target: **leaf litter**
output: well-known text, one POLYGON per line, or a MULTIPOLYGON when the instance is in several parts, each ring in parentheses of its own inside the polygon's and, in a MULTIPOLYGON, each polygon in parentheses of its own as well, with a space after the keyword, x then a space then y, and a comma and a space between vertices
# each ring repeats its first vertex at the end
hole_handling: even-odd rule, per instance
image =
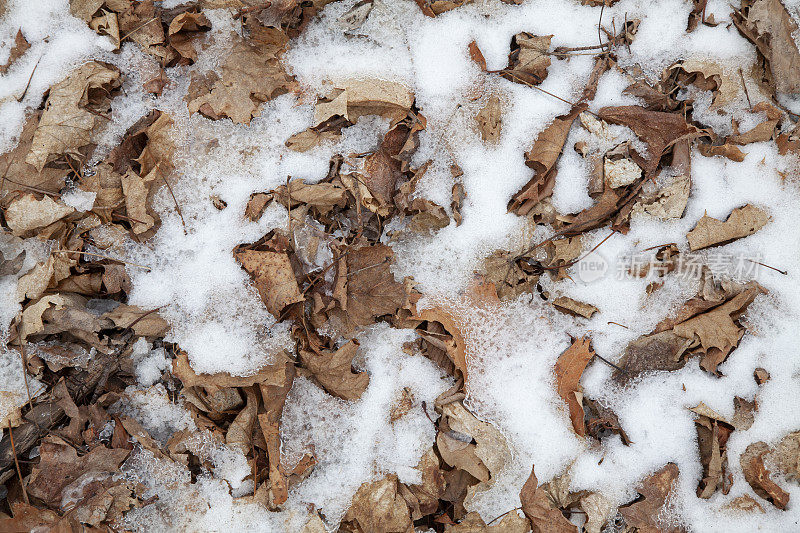
POLYGON ((788 530, 797 520, 799 420, 787 399, 795 389, 798 301, 796 295, 799 60, 796 9, 781 0, 746 0, 736 7, 712 3, 569 2, 549 8, 530 2, 290 0, 263 3, 102 0, 45 1, 28 16, 20 3, 3 4, 0 154, 0 367, 0 530, 251 531, 605 531, 788 530))

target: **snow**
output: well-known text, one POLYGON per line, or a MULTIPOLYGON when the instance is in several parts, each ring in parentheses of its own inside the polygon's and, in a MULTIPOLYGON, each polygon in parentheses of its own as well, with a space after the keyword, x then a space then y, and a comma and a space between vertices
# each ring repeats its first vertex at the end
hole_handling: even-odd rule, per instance
MULTIPOLYGON (((489 309, 473 307, 465 295, 484 257, 496 249, 521 250, 552 233, 506 211, 508 200, 532 175, 522 156, 538 133, 571 106, 547 94, 482 72, 469 58, 466 46, 475 39, 491 70, 505 67, 512 36, 521 31, 553 36, 553 47, 597 45, 600 9, 554 0, 511 6, 493 0, 477 1, 431 20, 411 0, 377 1, 366 23, 346 36, 336 22, 356 1, 331 3, 291 46, 284 60, 309 95, 326 95, 335 79, 380 77, 409 85, 428 124, 414 162, 434 161, 418 187, 419 195, 449 206, 452 162, 461 166, 466 194, 462 226, 451 225, 432 235, 407 237, 393 243, 396 277, 412 276, 426 297, 422 305, 455 304, 467 343, 470 377, 466 405, 480 418, 494 424, 507 438, 513 457, 491 487, 466 503, 488 520, 519 505, 518 494, 533 463, 541 484, 570 468, 573 490, 596 490, 617 505, 632 500, 638 482, 671 460, 681 471, 673 501, 674 519, 696 531, 791 530, 797 519, 800 485, 781 483, 793 499, 786 513, 763 504, 767 514, 751 517, 720 510, 731 497, 752 492, 738 467, 738 456, 751 441, 773 441, 800 427, 800 413, 789 400, 799 395, 800 292, 795 264, 800 253, 798 163, 766 143, 743 146, 743 163, 692 153, 692 194, 682 219, 665 220, 635 215, 628 235, 615 234, 596 251, 610 266, 599 280, 540 278, 543 289, 595 305, 600 310, 590 320, 567 317, 530 294, 489 309), (668 276, 663 287, 648 297, 645 289, 650 280, 618 277, 618 261, 624 256, 670 242, 687 251, 685 235, 704 213, 720 219, 747 202, 768 210, 773 220, 758 233, 715 250, 790 270, 786 276, 760 266, 753 276, 770 292, 754 301, 747 315, 748 333, 721 369, 723 378, 709 376, 692 360, 682 370, 646 376, 624 388, 609 380, 612 368, 595 360, 583 375, 584 393, 614 409, 633 444, 625 447, 616 436, 592 447, 573 434, 565 407, 555 391, 552 367, 573 336, 590 335, 596 352, 614 363, 628 343, 646 332, 696 292, 695 282, 668 276), (759 401, 752 428, 734 432, 728 443, 728 462, 735 476, 731 494, 702 501, 694 495, 701 468, 691 407, 702 401, 725 416, 732 416, 734 395, 759 401), (491 92, 503 101, 503 132, 497 145, 484 145, 474 127, 474 115, 491 92), (751 375, 755 366, 767 368, 773 379, 759 388, 751 375)), ((169 69, 171 84, 158 99, 143 94, 138 79, 127 79, 96 157, 101 157, 139 117, 158 107, 176 122, 178 181, 171 186, 186 222, 185 231, 172 198, 163 188, 155 199, 163 226, 147 244, 129 243, 125 258, 151 270, 129 269, 133 288, 129 303, 158 311, 173 327, 165 340, 185 349, 196 372, 252 374, 276 352, 294 346, 287 327, 267 312, 230 250, 287 224, 285 210, 273 204, 256 223, 242 217, 251 193, 274 189, 290 176, 314 182, 325 177, 331 155, 372 149, 389 126, 385 121, 364 116, 340 140, 300 154, 285 149, 285 140, 313 124, 313 98, 286 94, 264 105, 248 127, 187 114, 184 97, 191 68, 201 71, 217 64, 228 30, 237 28, 229 10, 207 10, 214 42, 193 67, 169 69), (218 211, 209 198, 217 194, 228 208, 218 211)), ((403 483, 419 480, 415 465, 434 441, 435 429, 420 407, 451 385, 427 359, 402 352, 414 334, 379 325, 361 334, 361 355, 371 383, 358 402, 335 400, 302 376, 295 381, 282 419, 283 461, 289 467, 313 446, 319 463, 310 477, 293 490, 283 513, 270 513, 258 505, 233 499, 252 491, 244 455, 197 437, 217 469, 191 485, 189 471, 157 460, 139 447, 126 465, 126 475, 143 482, 160 501, 129 513, 127 526, 139 531, 301 529, 307 504, 314 504, 335 528, 360 484, 394 472, 403 483), (392 425, 388 412, 405 386, 415 398, 413 411, 392 425)), ((14 1, 0 26, 2 42, 11 42, 18 27, 33 46, 0 81, 0 149, 10 149, 28 111, 38 106, 46 89, 86 58, 98 58, 131 70, 152 67, 131 42, 112 55, 108 43, 69 15, 67 0, 14 1), (10 98, 21 94, 37 61, 36 72, 21 104, 10 98)), ((748 70, 756 58, 754 49, 729 23, 727 2, 710 0, 707 9, 721 24, 684 33, 691 2, 623 0, 603 11, 603 25, 641 18, 633 45, 617 50, 621 67, 637 65, 653 79, 679 58, 710 58, 727 68, 748 70)), ((196 429, 189 414, 157 381, 170 362, 164 351, 141 340, 133 347, 138 388, 129 389, 116 409, 139 420, 155 439, 165 443, 175 431, 196 429)), ((552 202, 561 213, 576 212, 593 204, 588 194, 589 164, 571 148, 580 140, 601 151, 634 138, 628 129, 612 125, 605 140, 591 135, 576 123, 565 145, 552 202)), ((591 55, 553 60, 541 90, 576 101, 592 69, 591 55)), ((742 111, 742 94, 718 112, 711 109, 710 94, 685 94, 696 99, 695 116, 725 135, 735 117, 746 131, 759 117, 742 111)), ((639 102, 621 93, 629 80, 614 68, 602 76, 590 110, 639 102)), ((17 311, 13 278, 0 278, 0 341, 17 311)), ((18 357, 0 352, 0 390, 21 393, 18 357)), ((83 211, 94 200, 74 190, 61 197, 69 205, 83 211)), ((609 235, 606 228, 584 236, 585 252, 609 235)))

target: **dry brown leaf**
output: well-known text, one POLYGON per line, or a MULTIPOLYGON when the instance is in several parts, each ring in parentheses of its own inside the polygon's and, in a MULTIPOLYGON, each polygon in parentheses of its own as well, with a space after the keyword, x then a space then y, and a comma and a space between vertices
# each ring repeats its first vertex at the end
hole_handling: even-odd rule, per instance
POLYGON ((243 250, 235 253, 236 258, 253 279, 256 288, 268 311, 278 319, 283 318, 281 314, 286 306, 303 301, 304 297, 299 289, 288 255, 282 252, 243 250))
POLYGON ((422 0, 425 1, 429 1, 430 8, 435 15, 439 15, 445 12, 459 7, 463 5, 471 3, 474 0, 422 0))
POLYGON ((326 214, 335 207, 344 207, 346 203, 346 190, 342 187, 333 183, 324 183, 308 184, 299 179, 289 181, 288 188, 289 194, 287 199, 287 185, 282 185, 270 193, 282 205, 287 206, 287 201, 290 208, 293 209, 299 205, 306 204, 314 208, 322 214, 326 214))
POLYGON ((534 177, 519 191, 512 198, 508 206, 509 210, 521 216, 525 216, 541 200, 551 195, 555 184, 555 165, 560 155, 572 124, 576 117, 586 109, 586 105, 582 104, 572 108, 568 114, 559 116, 539 134, 531 150, 526 153, 526 165, 534 170, 534 177))
POLYGON ((100 15, 93 18, 89 23, 90 28, 100 35, 108 36, 114 46, 114 50, 118 50, 120 46, 120 32, 117 14, 103 9, 100 15))
POLYGON ((471 60, 475 62, 481 70, 485 72, 487 70, 487 66, 486 61, 475 40, 469 42, 468 49, 471 60))
POLYGON ((286 140, 286 146, 291 150, 298 152, 306 152, 328 141, 336 142, 341 137, 341 133, 337 131, 320 131, 314 128, 309 128, 293 135, 286 140))
POLYGON ((234 34, 227 55, 222 59, 219 67, 202 78, 193 73, 188 97, 188 108, 191 113, 198 112, 214 120, 227 117, 239 124, 249 124, 252 117, 258 115, 259 105, 293 89, 296 82, 286 72, 276 55, 277 49, 255 41, 249 42, 234 34))
POLYGON ((365 531, 388 533, 406 533, 413 530, 412 522, 408 506, 399 492, 397 477, 392 474, 374 482, 363 483, 353 497, 351 505, 345 517, 345 521, 354 521, 358 524, 361 531, 365 531))
POLYGON ((466 344, 456 319, 457 315, 456 312, 441 307, 425 309, 412 316, 413 319, 423 321, 433 322, 441 324, 445 333, 449 334, 449 338, 441 336, 441 334, 433 336, 426 336, 424 332, 418 331, 422 337, 431 342, 444 351, 455 367, 460 371, 465 383, 468 381, 468 372, 466 360, 466 344))
POLYGON ((508 58, 508 66, 500 72, 501 76, 511 81, 528 85, 539 85, 547 76, 551 61, 549 51, 552 35, 538 36, 525 32, 520 32, 513 37, 511 43, 511 51, 508 58))
POLYGON ((748 513, 764 513, 764 510, 758 502, 749 495, 745 494, 734 499, 728 504, 723 507, 726 509, 748 513))
POLYGON ((456 525, 445 526, 445 533, 530 533, 530 522, 525 518, 519 516, 515 510, 506 514, 500 519, 489 525, 486 524, 477 512, 470 512, 456 525))
POLYGON ((447 214, 443 207, 429 200, 422 198, 414 198, 411 202, 409 208, 411 216, 411 221, 409 227, 412 231, 420 233, 425 233, 438 230, 448 226, 450 222, 450 218, 447 214))
POLYGON ((756 442, 747 447, 740 457, 740 464, 746 480, 757 494, 771 503, 780 509, 785 509, 788 503, 791 496, 772 480, 770 472, 764 465, 764 456, 769 452, 769 448, 764 442, 756 442))
POLYGON ((619 124, 629 127, 643 141, 648 144, 647 163, 644 169, 646 178, 653 175, 664 152, 679 140, 694 138, 702 133, 696 127, 686 122, 685 118, 680 114, 651 111, 639 106, 622 106, 618 107, 606 107, 601 109, 598 114, 599 118, 613 124, 619 124))
POLYGON ((728 137, 727 141, 734 144, 743 145, 755 142, 762 142, 772 140, 781 117, 781 111, 768 103, 762 101, 755 105, 752 110, 754 113, 765 112, 766 116, 766 120, 758 124, 746 132, 728 137))
POLYGON ((233 376, 227 373, 205 374, 198 374, 191 367, 186 352, 178 351, 172 365, 172 372, 174 376, 180 379, 184 387, 193 387, 197 386, 209 388, 247 387, 257 384, 283 386, 287 372, 285 361, 287 358, 285 354, 276 355, 276 361, 259 369, 256 373, 248 376, 233 376))
POLYGON ((229 426, 225 439, 226 443, 229 447, 246 455, 250 452, 253 439, 253 433, 258 407, 258 400, 255 392, 252 387, 248 387, 244 389, 246 396, 246 405, 236 416, 229 426))
POLYGON ((781 439, 770 452, 768 456, 770 463, 775 465, 780 472, 785 475, 788 479, 796 481, 800 479, 800 432, 792 432, 781 439))
POLYGON ((211 29, 211 24, 204 14, 188 11, 178 15, 170 22, 167 33, 169 38, 169 45, 173 47, 181 56, 191 62, 197 61, 197 52, 195 48, 195 40, 200 37, 202 33, 211 29))
POLYGON ((71 483, 87 472, 102 472, 115 473, 120 465, 128 456, 130 450, 118 449, 109 449, 102 446, 96 447, 84 456, 78 457, 76 450, 61 439, 53 436, 46 436, 39 448, 41 460, 33 470, 27 488, 28 494, 32 497, 41 499, 49 506, 59 508, 62 501, 62 492, 71 483))
POLYGON ((103 317, 112 320, 115 326, 121 328, 132 328, 134 332, 137 336, 150 337, 163 337, 170 327, 168 322, 156 312, 150 312, 135 306, 120 304, 112 310, 105 313, 103 317))
POLYGON ((453 467, 467 471, 482 483, 468 491, 468 500, 476 491, 486 489, 511 457, 504 437, 495 427, 488 423, 479 420, 462 405, 461 401, 449 403, 442 407, 443 419, 439 422, 436 444, 444 462, 453 467))
POLYGON ((30 47, 30 45, 25 38, 19 29, 15 38, 14 46, 11 49, 9 57, 5 64, 0 65, 0 75, 6 74, 9 69, 30 47))
POLYGON ((583 372, 588 364, 595 355, 588 338, 584 337, 575 340, 572 345, 559 356, 554 369, 556 378, 558 394, 568 406, 573 428, 578 435, 585 436, 586 432, 582 402, 581 388, 579 383, 583 372))
POLYGON ((780 0, 742 0, 741 8, 732 12, 732 19, 736 27, 744 36, 755 44, 758 50, 768 62, 773 84, 778 93, 796 94, 800 92, 800 52, 793 35, 799 27, 780 0))
POLYGON ((394 253, 390 247, 383 244, 377 244, 349 250, 345 259, 346 268, 342 268, 342 261, 337 269, 337 282, 344 281, 346 289, 346 302, 341 302, 342 310, 346 312, 346 319, 351 326, 363 326, 371 324, 380 316, 395 314, 406 300, 406 292, 403 284, 396 281, 390 267, 394 253))
POLYGON ((683 367, 687 361, 682 356, 692 343, 692 339, 686 339, 677 335, 672 330, 669 330, 641 337, 627 345, 625 352, 618 364, 625 372, 614 372, 615 379, 623 383, 634 379, 644 373, 654 371, 672 371, 683 367))
POLYGON ((539 486, 534 467, 532 467, 531 474, 521 489, 520 498, 522 510, 531 523, 533 533, 579 533, 578 527, 570 522, 552 502, 547 492, 539 486))
POLYGON ((674 526, 665 526, 659 522, 659 518, 666 503, 679 474, 678 466, 673 463, 668 463, 667 465, 649 477, 643 480, 637 489, 642 498, 629 505, 620 507, 619 511, 628 526, 638 528, 639 533, 678 533, 684 529, 674 526))
POLYGON ((500 100, 496 95, 492 95, 476 116, 476 120, 478 125, 478 129, 482 139, 485 142, 495 143, 499 141, 502 127, 502 113, 500 100))
POLYGON ((352 361, 355 356, 359 345, 354 339, 335 351, 325 350, 321 353, 315 353, 300 349, 300 355, 303 365, 310 370, 314 377, 329 393, 346 400, 354 400, 359 398, 369 384, 369 375, 365 372, 354 372, 352 368, 352 361))
POLYGON ((451 209, 453 218, 455 221, 457 226, 460 226, 463 220, 461 212, 466 196, 464 185, 458 182, 453 185, 451 195, 451 209))
POLYGON ((109 111, 110 93, 121 85, 119 70, 112 66, 92 61, 83 65, 71 73, 68 77, 51 88, 45 108, 33 137, 30 151, 25 161, 41 172, 47 162, 64 154, 72 155, 81 161, 83 157, 78 150, 91 144, 100 127, 108 122, 102 115, 109 111))
POLYGON ((44 196, 40 201, 32 194, 25 194, 14 199, 5 210, 6 223, 16 236, 23 236, 34 230, 47 226, 75 212, 74 208, 64 205, 60 200, 56 201, 49 196, 44 196))
POLYGON ((151 183, 140 176, 131 169, 121 179, 122 192, 125 198, 126 214, 135 221, 132 224, 132 232, 138 236, 148 231, 155 226, 156 220, 148 213, 147 202, 150 191, 151 183))
POLYGON ((569 298, 569 297, 562 296, 555 299, 552 303, 555 308, 562 312, 576 316, 580 316, 589 319, 594 313, 600 311, 595 306, 569 298))
POLYGON ((718 146, 711 145, 703 143, 699 143, 697 146, 699 152, 706 157, 718 156, 725 157, 733 161, 738 162, 744 161, 745 155, 737 146, 728 143, 718 146))
POLYGON ((671 177, 669 182, 659 189, 654 196, 644 198, 635 204, 633 210, 634 213, 644 213, 664 219, 675 218, 681 218, 684 214, 691 190, 691 181, 690 177, 686 175, 671 177))
POLYGON ((714 246, 724 245, 733 241, 753 234, 769 222, 770 217, 767 212, 757 207, 748 204, 742 207, 734 209, 724 222, 705 215, 699 220, 695 228, 687 233, 690 250, 694 251, 714 246))
POLYGON ((313 126, 317 126, 335 116, 341 116, 354 125, 360 116, 375 115, 390 119, 392 125, 406 117, 414 101, 414 94, 407 89, 405 85, 397 82, 375 78, 368 79, 348 79, 338 80, 334 82, 336 88, 328 98, 319 100, 315 107, 313 126))

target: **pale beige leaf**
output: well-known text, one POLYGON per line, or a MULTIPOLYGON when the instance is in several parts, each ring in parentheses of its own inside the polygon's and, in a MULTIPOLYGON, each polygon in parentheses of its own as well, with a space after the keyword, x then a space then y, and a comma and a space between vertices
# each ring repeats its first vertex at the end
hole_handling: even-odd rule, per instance
POLYGON ((757 207, 748 204, 742 207, 733 210, 724 222, 705 215, 699 220, 695 228, 686 234, 691 251, 695 251, 713 246, 719 246, 753 234, 769 222, 770 217, 767 212, 757 207))
POLYGON ((309 369, 317 380, 329 393, 346 400, 353 400, 358 399, 369 384, 369 375, 365 372, 354 372, 352 368, 352 361, 357 352, 358 346, 357 341, 351 341, 335 351, 326 350, 320 353, 315 353, 304 350, 300 351, 301 360, 305 367, 309 369))
POLYGON ((236 253, 236 258, 253 279, 256 288, 268 311, 277 318, 281 318, 281 314, 284 308, 291 304, 303 301, 303 296, 300 291, 287 254, 280 252, 245 250, 236 253))
POLYGON ((65 205, 60 201, 53 200, 50 196, 44 196, 40 201, 32 194, 26 194, 14 199, 5 211, 6 222, 15 235, 21 236, 30 231, 47 226, 74 212, 74 208, 65 205))
POLYGON ((476 116, 479 132, 484 142, 495 143, 500 139, 502 124, 502 110, 500 100, 496 95, 492 95, 481 109, 476 116))

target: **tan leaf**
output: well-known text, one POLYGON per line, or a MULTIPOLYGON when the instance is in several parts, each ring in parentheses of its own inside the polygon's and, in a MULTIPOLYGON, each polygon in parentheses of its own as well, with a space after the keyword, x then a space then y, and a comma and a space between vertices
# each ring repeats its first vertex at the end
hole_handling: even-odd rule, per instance
POLYGON ((674 176, 670 178, 669 182, 659 189, 653 197, 648 198, 636 203, 633 209, 633 213, 642 212, 664 219, 675 218, 681 218, 684 214, 691 190, 691 180, 689 176, 684 175, 682 176, 674 176))
POLYGON ((204 14, 188 11, 178 15, 170 22, 167 33, 169 38, 169 44, 183 57, 192 62, 197 61, 197 52, 194 45, 195 40, 204 32, 211 29, 211 24, 204 14))
POLYGON ((512 39, 511 50, 508 59, 508 66, 500 72, 501 76, 511 81, 528 85, 539 85, 547 76, 549 67, 551 62, 549 52, 552 35, 538 36, 525 32, 517 33, 512 39))
POLYGON ((582 402, 577 395, 582 390, 579 383, 583 372, 588 364, 595 355, 588 338, 584 337, 575 340, 571 346, 560 355, 555 365, 555 371, 558 394, 566 403, 569 408, 570 418, 572 422, 573 428, 578 435, 585 436, 586 432, 582 402))
POLYGON ((288 149, 298 152, 306 152, 328 141, 335 142, 341 137, 341 133, 336 131, 319 131, 313 128, 309 128, 293 135, 287 139, 286 144, 288 149))
POLYGON ((475 40, 469 42, 468 49, 470 57, 478 66, 484 73, 487 69, 486 61, 475 40))
POLYGON ((198 386, 216 388, 239 387, 247 387, 258 384, 282 386, 286 378, 286 366, 285 362, 286 356, 282 354, 276 355, 276 362, 262 367, 254 374, 247 376, 233 376, 225 372, 212 374, 198 374, 191 367, 186 352, 178 351, 172 365, 172 372, 174 376, 180 379, 185 388, 198 386))
POLYGON ((799 27, 780 0, 744 0, 741 9, 732 12, 732 19, 737 28, 744 36, 755 44, 758 50, 768 62, 776 92, 794 94, 800 92, 800 53, 793 36, 799 27))
POLYGON ((764 465, 764 456, 768 453, 769 449, 765 443, 761 442, 756 442, 747 447, 740 457, 740 464, 746 480, 757 494, 771 503, 780 509, 785 509, 791 496, 772 480, 770 472, 764 465))
POLYGON ((733 499, 730 503, 725 505, 723 508, 747 513, 764 513, 764 510, 758 502, 749 495, 746 494, 733 499))
POLYGON ((706 157, 718 156, 725 157, 733 161, 738 162, 744 161, 745 155, 737 146, 728 143, 718 146, 711 145, 703 143, 699 143, 697 146, 699 152, 706 157))
POLYGON ((112 310, 104 314, 103 317, 112 320, 117 327, 124 328, 132 328, 135 334, 139 336, 150 337, 163 337, 170 327, 168 322, 156 312, 149 312, 136 306, 132 306, 124 304, 120 304, 112 310))
POLYGON ((449 334, 449 338, 439 335, 427 337, 423 332, 419 332, 421 336, 430 342, 434 343, 439 348, 445 351, 447 356, 461 373, 465 383, 468 381, 468 372, 466 360, 466 342, 460 330, 457 320, 457 315, 455 312, 442 307, 437 307, 423 310, 412 317, 417 320, 440 323, 447 334, 449 334))
POLYGON ((244 389, 246 396, 246 405, 236 416, 229 426, 225 439, 228 446, 246 455, 250 452, 253 438, 253 431, 258 408, 258 402, 256 394, 252 387, 248 387, 244 389))
POLYGON ((520 498, 522 510, 531 523, 533 533, 578 533, 578 527, 571 523, 552 502, 546 491, 539 486, 534 467, 532 467, 531 474, 521 489, 520 498))
POLYGON ((0 66, 0 74, 6 74, 9 69, 30 47, 30 45, 25 38, 19 29, 15 38, 14 46, 11 49, 9 57, 6 63, 0 66))
POLYGON ((637 490, 641 496, 640 500, 626 506, 620 507, 619 511, 629 526, 637 528, 642 533, 676 533, 683 530, 679 527, 664 527, 658 520, 671 492, 679 474, 678 466, 669 462, 666 466, 642 481, 637 490))
POLYGON ((303 301, 304 298, 299 289, 288 255, 281 252, 245 250, 236 252, 236 258, 253 279, 257 290, 268 311, 277 318, 282 318, 281 313, 286 306, 303 301))
POLYGON ((746 132, 728 137, 728 142, 739 145, 743 145, 755 142, 761 142, 768 141, 772 139, 781 117, 781 112, 772 105, 762 101, 755 105, 752 110, 754 112, 766 112, 766 120, 758 124, 746 132))
POLYGON ((672 371, 683 367, 686 361, 682 356, 692 343, 691 339, 680 337, 671 330, 668 330, 641 337, 628 344, 625 353, 618 363, 625 372, 615 372, 615 379, 624 383, 635 378, 644 373, 655 371, 672 371))
POLYGON ((91 144, 100 127, 106 125, 107 119, 97 115, 108 111, 111 91, 121 85, 120 73, 115 67, 97 62, 88 62, 71 73, 68 77, 51 88, 47 102, 36 131, 33 136, 31 149, 26 158, 26 162, 32 165, 40 172, 53 155, 69 154, 81 158, 78 149, 91 144))
POLYGON ((578 301, 568 297, 562 296, 557 298, 552 302, 553 306, 560 311, 575 316, 581 316, 588 319, 596 312, 599 310, 593 305, 578 301))
POLYGON ((346 521, 354 521, 358 523, 361 531, 370 531, 388 533, 404 533, 413 530, 412 522, 409 510, 405 501, 399 493, 397 477, 392 474, 374 482, 363 483, 353 497, 351 505, 345 517, 346 521))
POLYGON ((271 192, 280 204, 286 206, 288 201, 289 205, 292 209, 298 205, 303 204, 307 204, 313 207, 322 214, 326 214, 335 207, 344 207, 346 204, 346 190, 341 186, 331 183, 325 183, 308 184, 299 179, 294 179, 288 183, 289 198, 287 198, 287 186, 283 185, 271 192))
POLYGON ((199 112, 214 120, 227 117, 239 124, 249 124, 252 117, 257 116, 259 105, 293 89, 295 85, 294 79, 286 73, 277 56, 274 48, 255 41, 249 42, 234 34, 227 55, 221 59, 220 66, 208 74, 205 80, 194 74, 187 99, 190 113, 199 112))
POLYGON ((639 106, 621 106, 619 107, 606 107, 601 109, 598 114, 599 118, 613 124, 619 124, 629 127, 643 141, 648 144, 647 163, 644 169, 646 178, 651 176, 655 171, 664 152, 679 140, 694 138, 702 133, 696 127, 686 122, 685 118, 680 114, 651 111, 639 106))
POLYGON ((530 530, 530 524, 528 520, 518 515, 516 509, 506 514, 500 519, 489 525, 486 524, 477 512, 469 512, 458 524, 445 527, 445 533, 528 533, 530 530))
POLYGON ((445 12, 459 7, 470 3, 474 0, 430 0, 430 8, 433 12, 437 16, 445 12))
POLYGON ((534 177, 519 191, 512 198, 509 204, 509 210, 521 216, 525 216, 539 201, 551 195, 555 184, 555 165, 560 155, 572 124, 575 118, 586 109, 585 103, 574 107, 568 114, 559 116, 539 134, 531 150, 526 153, 526 165, 534 169, 534 177))
POLYGON ((580 498, 580 505, 587 516, 587 520, 584 526, 585 533, 601 533, 604 526, 615 511, 615 507, 609 500, 599 493, 591 493, 580 498))
POLYGON ((776 465, 777 469, 790 480, 800 480, 800 432, 792 432, 781 439, 769 454, 770 463, 776 465))
POLYGON ((694 251, 714 246, 724 245, 733 241, 753 234, 769 222, 770 217, 767 212, 757 207, 748 204, 742 207, 734 209, 724 222, 704 215, 698 222, 695 228, 687 233, 687 239, 691 250, 694 251))
POLYGON ((319 100, 315 107, 313 126, 317 126, 335 116, 341 116, 351 123, 355 124, 360 116, 375 115, 390 119, 393 124, 406 117, 414 101, 414 94, 407 89, 405 85, 397 82, 375 78, 366 79, 345 79, 333 81, 336 88, 328 98, 319 100))
POLYGON ((502 112, 500 100, 496 95, 492 95, 476 116, 476 120, 478 124, 478 129, 484 142, 496 143, 500 138, 502 126, 502 112))
POLYGON ((304 350, 300 350, 300 355, 303 365, 310 370, 316 379, 329 393, 346 400, 358 399, 369 384, 369 375, 365 372, 353 372, 352 361, 356 354, 359 345, 354 339, 335 351, 325 350, 321 353, 314 353, 304 350))
POLYGON ((134 220, 132 223, 132 229, 133 233, 139 235, 144 233, 154 227, 156 222, 154 218, 148 213, 147 204, 148 197, 150 193, 151 182, 147 181, 130 169, 121 179, 122 190, 125 198, 125 203, 127 215, 134 220))
POLYGON ((449 225, 450 219, 443 207, 429 200, 422 198, 414 198, 410 204, 411 220, 409 227, 413 232, 424 233, 441 229, 449 225))
POLYGON ((5 211, 6 223, 16 236, 22 236, 29 232, 49 225, 74 212, 74 208, 65 205, 60 201, 55 201, 49 196, 44 196, 40 201, 32 194, 25 194, 13 200, 5 211))
POLYGON ((90 28, 100 35, 104 35, 109 37, 113 45, 115 50, 120 48, 120 35, 117 14, 103 9, 101 15, 93 18, 89 23, 90 28))

